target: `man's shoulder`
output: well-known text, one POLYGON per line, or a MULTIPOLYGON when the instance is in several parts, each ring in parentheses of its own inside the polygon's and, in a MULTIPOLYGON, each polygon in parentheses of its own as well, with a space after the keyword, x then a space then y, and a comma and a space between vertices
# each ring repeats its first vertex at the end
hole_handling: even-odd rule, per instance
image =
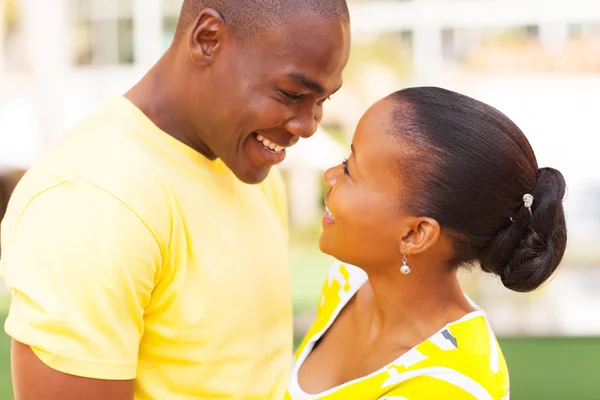
POLYGON ((64 177, 53 175, 53 171, 41 171, 33 166, 25 175, 12 194, 2 224, 2 237, 17 229, 24 214, 29 213, 33 203, 41 224, 45 219, 40 212, 67 215, 71 209, 78 209, 83 205, 88 205, 87 217, 81 224, 99 223, 103 225, 112 224, 119 225, 123 223, 120 216, 127 213, 141 220, 157 239, 166 241, 169 236, 170 224, 170 205, 167 194, 163 192, 160 186, 134 181, 125 175, 103 180, 98 177, 64 177), (123 213, 106 212, 114 209, 116 203, 123 213))
POLYGON ((143 149, 143 141, 138 143, 125 127, 120 125, 118 119, 99 113, 95 113, 82 121, 64 134, 39 160, 30 167, 13 192, 7 212, 7 218, 21 214, 30 202, 37 198, 42 201, 41 194, 50 191, 63 191, 78 185, 63 185, 72 182, 84 183, 89 188, 81 191, 82 202, 90 196, 103 196, 107 194, 116 198, 145 221, 152 220, 157 226, 166 224, 170 214, 168 187, 152 155, 143 149))
POLYGON ((139 132, 141 128, 124 115, 110 108, 103 107, 87 117, 67 131, 48 151, 38 164, 48 170, 59 170, 67 178, 82 176, 92 181, 125 182, 131 179, 135 179, 143 183, 152 181, 155 174, 159 172, 156 161, 157 154, 149 151, 148 145, 139 132))
POLYGON ((94 196, 104 196, 108 195, 116 199, 143 219, 157 219, 163 214, 169 211, 168 196, 164 186, 150 174, 133 169, 114 170, 99 168, 91 170, 73 168, 62 172, 60 165, 52 166, 42 164, 33 166, 24 176, 15 189, 10 199, 7 214, 11 212, 23 212, 29 203, 35 199, 41 198, 43 193, 50 191, 63 191, 71 197, 81 194, 81 201, 88 201, 94 196), (76 191, 76 188, 86 186, 85 190, 76 191))

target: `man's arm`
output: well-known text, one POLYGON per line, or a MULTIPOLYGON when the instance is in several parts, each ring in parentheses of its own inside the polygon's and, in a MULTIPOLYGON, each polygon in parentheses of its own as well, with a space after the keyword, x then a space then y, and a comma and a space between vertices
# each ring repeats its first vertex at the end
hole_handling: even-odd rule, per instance
POLYGON ((133 380, 119 381, 99 380, 79 377, 62 373, 52 369, 43 363, 28 346, 13 340, 11 350, 13 385, 15 400, 37 400, 41 399, 54 400, 80 399, 91 400, 132 400, 134 395, 133 387, 133 380))
POLYGON ((5 246, 1 263, 7 285, 12 294, 11 308, 4 328, 13 339, 12 368, 16 400, 77 400, 82 399, 133 400, 133 380, 136 376, 140 341, 144 330, 144 313, 161 270, 163 249, 145 223, 130 209, 114 196, 86 181, 78 179, 40 193, 25 207, 20 217, 9 219, 17 222, 15 226, 3 226, 3 242, 5 246))

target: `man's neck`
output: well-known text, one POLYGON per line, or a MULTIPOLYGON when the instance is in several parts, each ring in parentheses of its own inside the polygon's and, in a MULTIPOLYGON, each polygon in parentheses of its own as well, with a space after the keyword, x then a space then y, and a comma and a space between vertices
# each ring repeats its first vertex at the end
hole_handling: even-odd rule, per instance
POLYGON ((144 113, 158 128, 211 160, 217 159, 214 154, 200 139, 201 135, 189 120, 185 112, 186 105, 181 103, 187 98, 185 85, 182 85, 182 79, 173 74, 173 70, 177 68, 174 55, 175 49, 169 49, 165 55, 157 62, 141 80, 126 93, 125 97, 144 113))

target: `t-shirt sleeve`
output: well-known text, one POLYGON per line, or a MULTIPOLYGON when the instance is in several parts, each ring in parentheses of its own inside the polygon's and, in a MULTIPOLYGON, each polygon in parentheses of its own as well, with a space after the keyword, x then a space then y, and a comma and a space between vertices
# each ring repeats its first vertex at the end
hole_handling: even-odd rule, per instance
POLYGON ((139 345, 144 329, 144 311, 148 303, 162 264, 161 249, 155 237, 143 221, 129 207, 107 192, 83 179, 64 183, 37 195, 24 209, 18 222, 7 237, 3 237, 2 270, 8 287, 13 295, 5 330, 14 339, 30 346, 38 357, 51 368, 68 374, 90 378, 112 380, 135 379, 139 345))

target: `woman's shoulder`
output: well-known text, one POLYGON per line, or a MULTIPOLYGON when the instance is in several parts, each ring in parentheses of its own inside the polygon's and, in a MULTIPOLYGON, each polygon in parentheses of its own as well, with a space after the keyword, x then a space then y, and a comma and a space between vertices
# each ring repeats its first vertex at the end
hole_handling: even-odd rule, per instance
POLYGON ((475 311, 458 320, 451 323, 401 357, 393 367, 393 372, 383 385, 389 388, 389 395, 400 391, 406 393, 407 387, 412 385, 416 391, 430 390, 432 395, 438 390, 442 393, 457 392, 454 398, 461 399, 460 392, 467 398, 471 395, 479 399, 501 400, 507 395, 509 388, 509 379, 507 367, 500 348, 483 312, 475 311), (409 385, 407 379, 412 379, 409 385))
POLYGON ((366 272, 354 265, 337 260, 335 260, 330 267, 324 284, 324 288, 329 287, 335 287, 341 289, 345 293, 349 293, 358 290, 368 279, 366 272))
POLYGON ((315 337, 323 334, 329 327, 344 307, 368 279, 367 274, 359 268, 353 265, 335 260, 330 267, 322 287, 318 302, 316 317, 304 340, 299 349, 301 352, 307 343, 315 337))
POLYGON ((336 260, 334 261, 329 270, 326 278, 323 284, 318 304, 318 315, 326 314, 328 318, 337 310, 345 305, 368 280, 367 274, 361 269, 353 265, 336 260))

